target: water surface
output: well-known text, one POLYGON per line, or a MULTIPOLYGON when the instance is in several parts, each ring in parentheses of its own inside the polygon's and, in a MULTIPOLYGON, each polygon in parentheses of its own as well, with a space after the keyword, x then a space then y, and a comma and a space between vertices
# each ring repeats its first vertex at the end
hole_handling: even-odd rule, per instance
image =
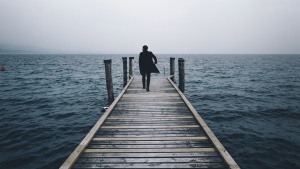
MULTIPOLYGON (((185 94, 198 112, 239 165, 243 168, 263 169, 272 168, 300 168, 299 156, 300 140, 300 55, 158 55, 158 67, 162 74, 169 75, 169 57, 183 57, 185 61, 186 85, 185 94)), ((0 55, 0 65, 6 66, 6 71, 0 73, 0 164, 1 168, 18 168, 22 169, 57 168, 63 163, 101 116, 101 108, 107 105, 107 98, 103 59, 112 59, 114 91, 116 97, 122 89, 122 57, 135 57, 135 75, 138 75, 137 63, 138 55, 0 55)), ((176 75, 178 68, 176 59, 176 75)), ((174 80, 179 80, 177 75, 174 80)))

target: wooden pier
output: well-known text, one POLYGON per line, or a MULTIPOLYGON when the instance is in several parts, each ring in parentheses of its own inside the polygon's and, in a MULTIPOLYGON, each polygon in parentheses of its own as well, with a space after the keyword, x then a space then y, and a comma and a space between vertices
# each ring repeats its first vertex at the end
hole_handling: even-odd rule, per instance
POLYGON ((169 78, 158 76, 152 76, 150 88, 150 93, 142 88, 141 77, 137 76, 135 80, 133 76, 122 91, 83 140, 65 162, 60 169, 73 168, 175 168, 225 168, 238 169, 239 167, 215 136, 190 103, 173 82, 169 78))

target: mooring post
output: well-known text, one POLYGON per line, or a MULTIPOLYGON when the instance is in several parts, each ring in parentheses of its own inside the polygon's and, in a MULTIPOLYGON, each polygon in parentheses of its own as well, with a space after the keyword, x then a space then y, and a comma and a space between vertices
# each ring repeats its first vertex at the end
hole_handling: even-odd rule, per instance
POLYGON ((125 87, 126 86, 128 77, 127 76, 127 57, 122 57, 123 61, 123 87, 125 87))
POLYGON ((174 75, 173 76, 172 78, 171 76, 171 80, 175 83, 175 77, 174 79, 175 71, 175 58, 171 57, 170 58, 170 76, 174 75))
POLYGON ((114 101, 113 86, 112 78, 111 63, 111 59, 107 60, 104 60, 105 65, 106 81, 107 90, 108 94, 109 104, 110 104, 114 101))
POLYGON ((129 57, 129 76, 133 76, 133 61, 134 57, 129 57))
POLYGON ((183 58, 179 58, 178 60, 179 80, 179 88, 182 93, 184 93, 185 80, 184 65, 184 60, 183 58))

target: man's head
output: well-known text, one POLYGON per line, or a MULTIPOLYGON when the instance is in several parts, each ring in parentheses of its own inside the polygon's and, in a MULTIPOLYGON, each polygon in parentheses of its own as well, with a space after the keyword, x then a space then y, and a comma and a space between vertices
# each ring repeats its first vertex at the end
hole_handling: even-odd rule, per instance
POLYGON ((144 45, 143 47, 143 51, 147 51, 148 50, 148 46, 144 45))

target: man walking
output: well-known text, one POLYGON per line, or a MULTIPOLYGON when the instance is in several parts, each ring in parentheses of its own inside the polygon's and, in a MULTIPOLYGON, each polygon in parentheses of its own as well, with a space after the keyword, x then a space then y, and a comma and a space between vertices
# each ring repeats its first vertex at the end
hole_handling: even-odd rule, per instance
POLYGON ((155 65, 156 63, 157 65, 157 59, 155 55, 151 52, 148 51, 148 48, 145 44, 143 47, 143 52, 140 53, 139 58, 139 63, 140 73, 142 76, 143 89, 145 89, 145 79, 147 75, 147 83, 146 90, 149 91, 150 83, 150 79, 151 73, 160 73, 155 65), (154 58, 154 63, 153 61, 154 58))

